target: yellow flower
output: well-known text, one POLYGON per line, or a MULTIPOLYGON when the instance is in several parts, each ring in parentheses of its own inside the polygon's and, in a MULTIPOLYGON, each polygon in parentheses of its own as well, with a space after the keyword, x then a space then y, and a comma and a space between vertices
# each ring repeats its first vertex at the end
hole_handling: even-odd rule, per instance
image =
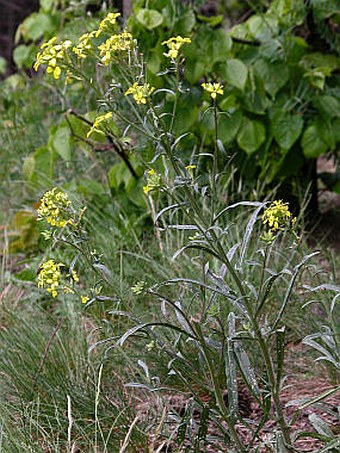
POLYGON ((58 290, 63 289, 61 286, 61 277, 62 279, 61 269, 64 265, 61 263, 57 263, 53 260, 48 260, 41 265, 38 275, 38 288, 46 288, 47 292, 51 293, 52 297, 56 297, 58 294, 58 290))
POLYGON ((36 60, 33 67, 37 71, 41 64, 47 65, 46 73, 53 75, 54 79, 59 79, 63 69, 67 69, 67 51, 72 44, 71 40, 66 40, 56 44, 58 38, 54 37, 46 43, 42 44, 40 48, 40 51, 37 55, 36 60))
POLYGON ((91 31, 93 32, 86 33, 82 35, 79 37, 77 45, 72 48, 72 51, 77 55, 78 59, 85 59, 92 49, 92 45, 91 40, 95 37, 96 33, 95 31, 91 31))
POLYGON ((116 20, 120 15, 120 13, 113 13, 111 12, 107 14, 107 16, 100 22, 99 27, 99 29, 95 32, 95 36, 98 37, 103 31, 106 32, 111 32, 113 28, 114 28, 116 24, 116 20))
POLYGON ((206 92, 210 93, 212 99, 215 100, 218 94, 221 95, 223 95, 224 94, 223 87, 220 83, 202 83, 201 85, 206 92))
POLYGON ((45 219, 52 227, 62 228, 69 224, 74 224, 73 216, 74 212, 67 194, 57 188, 53 188, 52 190, 46 192, 40 201, 40 205, 37 211, 39 215, 38 220, 45 219))
POLYGON ((161 185, 161 181, 162 175, 157 173, 156 173, 154 169, 150 169, 147 173, 147 185, 143 187, 143 191, 146 195, 147 194, 152 191, 157 190, 161 185))
POLYGON ((100 52, 101 62, 106 66, 114 59, 116 52, 125 52, 131 50, 133 45, 133 36, 125 30, 120 34, 113 35, 109 38, 102 44, 98 46, 100 52))
POLYGON ((139 85, 136 81, 125 93, 126 96, 130 94, 132 94, 137 104, 146 104, 147 100, 148 97, 152 94, 155 89, 155 88, 150 86, 148 83, 143 85, 139 85))
POLYGON ((87 296, 81 296, 81 301, 84 305, 85 304, 91 299, 87 296))
POLYGON ((87 134, 87 138, 88 138, 95 132, 103 134, 103 131, 99 128, 100 124, 102 126, 105 124, 101 124, 107 122, 108 120, 112 118, 112 112, 108 112, 108 113, 101 115, 97 116, 91 128, 87 134))
POLYGON ((264 212, 262 216, 262 220, 263 224, 269 227, 270 232, 275 233, 279 230, 286 226, 288 221, 290 220, 292 215, 289 210, 288 203, 285 203, 281 200, 277 200, 272 203, 264 212))
POLYGON ((79 278, 77 273, 74 269, 70 275, 71 279, 71 281, 78 283, 79 282, 79 278))
POLYGON ((143 280, 142 281, 138 281, 135 285, 131 287, 131 289, 134 294, 139 295, 143 293, 147 287, 147 283, 143 280))
POLYGON ((184 38, 178 35, 177 37, 171 37, 171 38, 167 40, 162 42, 162 45, 167 45, 169 50, 169 52, 164 55, 170 58, 175 59, 178 57, 179 51, 183 44, 190 43, 191 43, 191 39, 189 38, 184 38))

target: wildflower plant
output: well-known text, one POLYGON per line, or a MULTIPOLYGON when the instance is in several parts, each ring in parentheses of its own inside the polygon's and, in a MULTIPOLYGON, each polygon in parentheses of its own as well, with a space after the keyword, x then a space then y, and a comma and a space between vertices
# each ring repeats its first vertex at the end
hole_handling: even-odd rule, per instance
POLYGON ((48 260, 41 265, 39 270, 38 279, 38 288, 46 288, 47 292, 51 293, 52 297, 57 297, 58 293, 62 287, 61 280, 62 276, 61 269, 64 265, 61 263, 57 263, 53 260, 48 260))
MULTIPOLYGON (((88 133, 89 138, 97 130, 103 131, 112 142, 117 143, 117 137, 106 128, 106 122, 117 121, 124 130, 124 139, 129 135, 131 144, 137 137, 136 154, 139 150, 139 139, 154 152, 150 159, 155 169, 148 170, 143 191, 147 196, 161 187, 166 204, 156 204, 148 196, 161 252, 167 231, 179 231, 182 244, 174 251, 173 260, 183 257, 191 261, 197 272, 197 279, 182 276, 150 285, 141 280, 132 287, 132 293, 138 296, 146 295, 159 303, 160 311, 159 318, 138 322, 121 336, 117 345, 122 347, 128 341, 134 341, 138 334, 167 358, 169 376, 175 376, 192 396, 201 417, 201 426, 196 435, 195 450, 203 449, 207 434, 207 422, 214 424, 227 448, 240 453, 256 451, 263 425, 272 417, 275 425, 273 436, 278 451, 294 452, 294 440, 291 435, 291 425, 284 415, 280 393, 284 379, 285 332, 284 321, 287 308, 292 301, 293 290, 301 274, 315 254, 310 254, 297 262, 299 244, 295 235, 286 235, 293 258, 281 269, 271 270, 271 261, 275 253, 275 243, 270 239, 253 254, 251 247, 252 241, 269 231, 272 238, 291 231, 292 216, 288 204, 281 200, 275 201, 268 207, 268 202, 246 201, 226 205, 221 194, 221 180, 220 155, 226 153, 218 137, 218 120, 221 114, 217 100, 224 92, 222 82, 202 83, 202 89, 210 94, 214 121, 214 146, 203 156, 194 152, 192 157, 182 153, 182 142, 188 134, 177 135, 174 127, 179 103, 184 94, 180 53, 183 44, 190 45, 190 38, 173 37, 162 43, 169 49, 165 56, 171 59, 170 66, 157 77, 163 77, 166 89, 157 90, 147 82, 146 65, 131 34, 125 30, 120 34, 112 34, 95 48, 95 61, 102 68, 109 66, 112 70, 112 84, 104 94, 97 88, 101 108, 108 112, 97 117, 88 133), (238 399, 240 382, 246 387, 261 409, 262 417, 258 425, 251 424, 241 413, 238 399), (227 232, 231 226, 230 213, 238 210, 251 211, 245 231, 240 233, 240 242, 231 243, 227 232), (282 297, 274 314, 266 313, 266 305, 278 280, 282 286, 282 297), (209 178, 202 178, 197 169, 202 157, 210 159, 209 178), (255 283, 246 279, 250 265, 259 268, 259 279, 255 283), (242 438, 241 428, 246 428, 251 434, 251 439, 246 445, 242 438), (210 395, 208 404, 201 394, 210 395), (123 110, 127 103, 129 109, 123 110)), ((109 272, 88 246, 87 237, 70 205, 68 198, 53 190, 46 196, 40 215, 52 225, 63 229, 54 239, 74 248, 96 274, 99 286, 103 281, 113 293, 107 299, 113 298, 115 289, 109 272), (65 226, 71 227, 68 235, 62 235, 65 226)), ((39 281, 39 285, 56 296, 60 287, 60 266, 50 261, 39 281)), ((109 16, 102 23, 95 35, 101 39, 111 26, 115 27, 116 16, 109 16)), ((183 418, 172 435, 181 449, 184 444, 180 431, 189 424, 183 418)), ((136 319, 133 313, 111 310, 111 316, 126 316, 130 321, 136 319)), ((86 308, 95 298, 90 299, 87 292, 80 296, 86 308)), ((82 59, 82 51, 80 47, 78 58, 82 59)), ((83 76, 85 83, 93 83, 83 76)))
POLYGON ((46 221, 50 228, 41 232, 42 236, 51 243, 51 250, 63 244, 77 252, 69 267, 63 263, 50 259, 42 263, 39 268, 37 282, 38 288, 45 289, 54 298, 62 294, 76 295, 79 300, 84 304, 91 302, 92 298, 85 294, 78 274, 75 268, 76 262, 84 259, 89 266, 95 271, 95 264, 98 264, 98 257, 90 251, 87 234, 82 224, 82 220, 85 209, 76 210, 67 193, 55 187, 45 193, 40 201, 38 209, 38 221, 46 221))
POLYGON ((187 37, 186 38, 180 37, 182 36, 178 36, 176 37, 172 37, 162 43, 163 46, 167 46, 168 48, 168 52, 164 55, 170 58, 175 60, 178 58, 181 47, 185 44, 189 44, 191 43, 191 39, 187 37))
POLYGON ((148 83, 141 85, 140 85, 136 82, 125 92, 125 96, 130 95, 132 95, 137 104, 146 104, 148 99, 151 95, 155 89, 155 88, 150 86, 148 83))
POLYGON ((143 187, 143 191, 146 195, 147 194, 160 188, 161 186, 162 175, 158 173, 156 173, 154 169, 150 169, 147 173, 147 184, 143 187))
POLYGON ((40 201, 40 205, 37 210, 38 214, 38 220, 44 220, 53 227, 59 228, 63 228, 68 225, 74 225, 75 221, 75 212, 69 199, 67 194, 56 187, 46 192, 40 201))
POLYGON ((67 66, 67 50, 72 46, 72 42, 70 40, 66 40, 58 43, 56 37, 52 37, 48 42, 41 45, 40 51, 37 56, 36 61, 33 68, 37 71, 39 67, 43 64, 47 66, 46 72, 53 75, 54 79, 59 79, 62 72, 67 66))
POLYGON ((209 93, 212 99, 215 100, 217 97, 217 95, 224 95, 223 86, 219 83, 213 82, 215 83, 202 83, 202 88, 209 93))
POLYGON ((292 216, 289 208, 288 203, 285 203, 281 200, 277 200, 272 203, 264 212, 262 216, 262 221, 264 225, 267 225, 270 230, 274 233, 278 232, 279 229, 283 229, 286 227, 292 216))

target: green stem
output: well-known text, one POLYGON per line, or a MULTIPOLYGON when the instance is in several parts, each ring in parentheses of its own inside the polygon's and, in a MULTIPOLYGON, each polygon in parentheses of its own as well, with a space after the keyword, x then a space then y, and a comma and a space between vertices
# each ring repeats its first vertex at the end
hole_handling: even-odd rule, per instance
POLYGON ((218 135, 218 123, 217 108, 216 99, 214 99, 214 145, 213 164, 211 182, 212 189, 211 198, 211 216, 210 223, 214 222, 213 221, 215 209, 215 205, 217 196, 216 182, 217 172, 217 159, 218 149, 217 145, 218 135))
POLYGON ((169 129, 169 133, 172 133, 173 128, 174 124, 175 117, 177 109, 179 95, 178 97, 179 90, 180 76, 179 65, 177 60, 176 62, 176 79, 175 96, 172 114, 171 121, 169 129))
POLYGON ((222 392, 215 373, 215 366, 211 358, 210 352, 207 348, 201 328, 200 324, 196 324, 196 332, 199 338, 200 342, 209 371, 212 381, 214 392, 216 398, 216 402, 220 413, 223 418, 227 424, 230 436, 234 443, 236 447, 238 452, 243 453, 247 450, 241 441, 235 429, 234 422, 229 415, 224 401, 222 392))

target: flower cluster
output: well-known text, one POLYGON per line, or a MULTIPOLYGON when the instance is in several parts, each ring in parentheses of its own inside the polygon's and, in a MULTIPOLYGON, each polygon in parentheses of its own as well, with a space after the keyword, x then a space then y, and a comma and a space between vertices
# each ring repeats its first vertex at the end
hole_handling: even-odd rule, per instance
POLYGON ((96 37, 98 37, 103 31, 108 33, 112 32, 115 27, 116 23, 116 19, 120 16, 120 13, 108 13, 106 17, 101 21, 99 25, 99 29, 95 32, 96 37))
POLYGON ((277 200, 272 203, 264 212, 262 216, 262 220, 263 224, 268 226, 270 231, 274 233, 286 226, 288 221, 290 220, 292 215, 289 210, 288 203, 285 203, 281 200, 277 200))
MULTIPOLYGON (((67 294, 75 294, 74 285, 79 282, 79 278, 77 272, 74 270, 70 271, 70 273, 63 277, 62 268, 66 266, 62 263, 57 263, 52 259, 45 262, 40 266, 38 274, 38 282, 37 284, 38 288, 43 288, 55 298, 60 292, 67 294), (65 281, 67 277, 69 280, 65 281)), ((87 303, 90 297, 86 296, 80 296, 80 298, 83 303, 87 303)))
POLYGON ((40 206, 37 210, 39 215, 38 220, 45 219, 52 227, 62 228, 69 224, 74 224, 73 216, 74 212, 67 194, 57 188, 53 188, 52 190, 46 192, 42 198, 40 202, 40 206))
POLYGON ((78 40, 78 42, 72 49, 73 53, 79 58, 77 59, 85 59, 92 49, 92 44, 91 40, 95 37, 97 32, 95 31, 91 31, 93 32, 86 33, 80 36, 78 40))
POLYGON ((147 100, 148 97, 152 94, 155 89, 155 88, 150 86, 148 83, 141 85, 139 85, 136 81, 125 93, 126 96, 130 94, 132 94, 137 104, 146 104, 147 100))
POLYGON ((54 79, 59 79, 62 71, 62 69, 66 69, 66 51, 73 43, 69 40, 62 41, 58 44, 56 39, 58 38, 54 37, 46 43, 42 44, 40 48, 40 52, 37 54, 36 61, 34 64, 34 69, 37 71, 40 65, 44 64, 47 65, 46 73, 53 75, 54 79))
POLYGON ((92 126, 88 132, 87 134, 87 138, 88 138, 95 132, 103 134, 103 131, 99 128, 103 126, 104 126, 107 121, 112 118, 112 112, 108 112, 108 113, 101 115, 97 116, 92 126))
POLYGON ((177 58, 179 54, 179 51, 183 44, 190 43, 191 43, 191 39, 189 38, 184 38, 180 36, 176 36, 178 37, 172 37, 166 41, 162 42, 162 45, 167 45, 169 50, 165 55, 170 58, 174 59, 178 59, 177 58))
POLYGON ((147 288, 147 284, 143 279, 142 281, 138 281, 135 285, 131 287, 132 292, 137 295, 141 295, 145 290, 147 288))
POLYGON ((62 276, 61 269, 64 265, 61 263, 57 263, 53 260, 48 260, 41 265, 38 275, 38 288, 46 288, 47 292, 51 293, 52 297, 56 297, 58 295, 58 291, 63 290, 61 283, 62 276))
POLYGON ((208 92, 213 100, 215 100, 218 94, 221 95, 223 95, 224 94, 223 87, 220 83, 215 83, 202 83, 201 85, 204 90, 208 92))
POLYGON ((101 62, 106 66, 114 59, 115 53, 120 52, 125 52, 131 50, 133 45, 133 38, 131 34, 125 30, 120 34, 116 34, 111 36, 102 44, 98 46, 99 52, 100 52, 101 62))
POLYGON ((162 175, 157 173, 156 173, 154 169, 150 169, 147 173, 147 185, 143 187, 143 192, 146 194, 153 191, 158 189, 161 185, 161 181, 162 175))

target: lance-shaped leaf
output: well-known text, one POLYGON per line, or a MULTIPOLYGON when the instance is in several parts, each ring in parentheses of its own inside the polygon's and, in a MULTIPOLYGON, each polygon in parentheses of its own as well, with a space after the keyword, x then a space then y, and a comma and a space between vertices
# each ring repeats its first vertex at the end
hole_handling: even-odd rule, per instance
POLYGON ((275 330, 282 317, 286 307, 291 295, 296 279, 300 271, 307 262, 313 257, 319 254, 319 252, 314 252, 304 257, 303 259, 295 268, 289 284, 287 289, 282 303, 279 312, 275 321, 272 328, 273 332, 275 330))
POLYGON ((238 394, 237 371, 237 366, 234 353, 233 339, 236 335, 235 316, 233 312, 231 312, 228 317, 228 335, 226 348, 225 364, 225 368, 227 384, 228 401, 228 405, 229 411, 231 417, 236 418, 238 413, 238 394))

